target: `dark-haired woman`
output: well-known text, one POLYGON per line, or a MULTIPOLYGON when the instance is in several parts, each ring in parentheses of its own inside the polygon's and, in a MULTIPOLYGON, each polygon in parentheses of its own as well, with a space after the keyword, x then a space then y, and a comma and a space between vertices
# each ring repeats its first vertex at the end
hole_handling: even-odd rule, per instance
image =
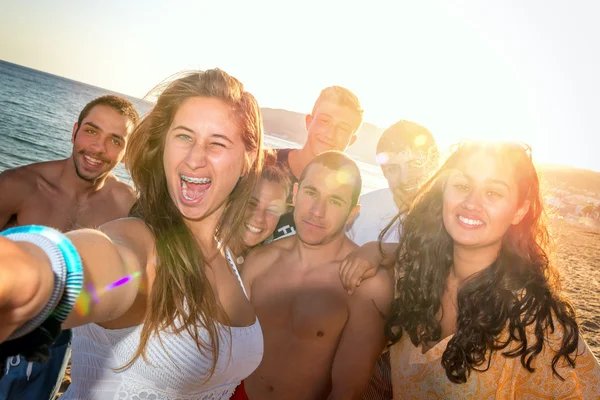
POLYGON ((421 189, 402 225, 403 231, 396 257, 396 296, 385 331, 392 345, 390 352, 394 399, 442 398, 446 399, 565 398, 600 399, 600 366, 581 336, 573 307, 560 295, 559 276, 549 257, 549 239, 537 172, 532 162, 530 149, 525 144, 466 142, 457 147, 444 164, 421 189))

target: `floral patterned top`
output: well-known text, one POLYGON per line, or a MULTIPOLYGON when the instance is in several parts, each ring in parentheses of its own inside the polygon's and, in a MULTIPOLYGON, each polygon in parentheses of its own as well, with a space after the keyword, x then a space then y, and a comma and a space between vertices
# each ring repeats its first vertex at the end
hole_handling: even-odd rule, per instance
POLYGON ((393 346, 390 351, 394 399, 600 399, 600 365, 581 335, 578 348, 575 368, 569 367, 562 358, 556 365, 557 372, 565 379, 563 381, 552 372, 552 359, 556 353, 552 350, 559 348, 562 331, 556 328, 554 333, 548 334, 542 352, 535 357, 532 364, 536 371, 532 373, 523 367, 520 357, 512 358, 503 356, 501 352, 513 349, 518 345, 514 341, 503 351, 493 353, 489 369, 483 372, 472 371, 465 384, 452 383, 447 377, 441 362, 442 356, 452 336, 447 337, 423 354, 421 346, 415 347, 410 340, 408 334, 404 333, 400 341, 393 346))

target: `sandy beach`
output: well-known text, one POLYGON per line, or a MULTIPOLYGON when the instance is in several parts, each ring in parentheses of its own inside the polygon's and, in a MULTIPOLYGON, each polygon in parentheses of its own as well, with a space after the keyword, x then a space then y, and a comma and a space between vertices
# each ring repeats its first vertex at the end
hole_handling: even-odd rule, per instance
POLYGON ((571 225, 565 222, 554 224, 552 233, 557 245, 557 264, 561 272, 564 293, 576 308, 578 319, 586 341, 598 359, 600 358, 600 230, 571 225))

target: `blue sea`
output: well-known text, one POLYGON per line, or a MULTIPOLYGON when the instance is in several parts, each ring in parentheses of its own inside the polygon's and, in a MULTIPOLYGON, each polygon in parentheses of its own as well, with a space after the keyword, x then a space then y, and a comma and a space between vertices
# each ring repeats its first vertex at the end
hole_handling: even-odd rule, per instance
MULTIPOLYGON (((106 94, 116 94, 128 98, 136 107, 141 116, 152 108, 152 103, 108 90, 36 70, 13 64, 0 60, 0 171, 36 162, 67 158, 71 154, 72 146, 70 139, 73 126, 85 104, 97 97, 106 94)), ((363 178, 363 193, 387 186, 378 166, 358 162, 363 178)), ((266 146, 272 148, 299 147, 303 144, 294 143, 278 138, 275 134, 265 135, 266 146)), ((122 180, 132 183, 128 173, 122 164, 115 169, 115 174, 122 180)))

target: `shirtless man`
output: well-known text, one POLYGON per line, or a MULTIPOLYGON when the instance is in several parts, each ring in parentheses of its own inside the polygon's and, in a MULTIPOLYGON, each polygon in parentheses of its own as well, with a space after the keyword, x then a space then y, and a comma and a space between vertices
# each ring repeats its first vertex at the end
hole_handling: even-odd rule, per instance
POLYGON ((363 284, 349 297, 341 284, 338 271, 340 263, 357 246, 344 235, 345 224, 358 210, 357 203, 361 188, 360 172, 355 162, 341 152, 329 151, 321 154, 308 164, 294 188, 294 218, 297 228, 297 234, 258 248, 249 255, 242 273, 242 278, 263 329, 265 349, 262 364, 245 382, 246 392, 250 400, 277 399, 359 399, 367 385, 376 361, 385 345, 384 318, 392 298, 392 285, 390 277, 384 271, 363 284))
MULTIPOLYGON (((307 140, 301 149, 288 148, 275 150, 278 162, 288 175, 291 185, 297 182, 304 168, 318 155, 326 151, 333 150, 344 151, 355 142, 363 119, 363 111, 360 103, 356 95, 346 88, 338 86, 331 86, 322 90, 313 107, 312 113, 305 116, 305 125, 307 133, 307 140)), ((281 216, 273 235, 273 240, 278 240, 296 233, 292 211, 281 216)), ((292 189, 287 203, 292 201, 292 189)))
POLYGON ((67 159, 36 163, 4 171, 0 175, 0 228, 4 229, 16 225, 39 224, 51 226, 62 231, 67 231, 80 227, 94 227, 111 220, 126 216, 135 199, 134 192, 130 186, 118 180, 111 172, 123 158, 128 137, 139 117, 134 107, 128 100, 115 96, 109 95, 95 99, 85 106, 73 128, 71 141, 73 146, 72 154, 67 159))
MULTIPOLYGON (((36 163, 4 171, 0 176, 0 230, 19 225, 37 224, 51 226, 63 231, 84 227, 96 227, 111 220, 126 217, 135 200, 134 190, 128 185, 118 180, 111 172, 123 158, 128 137, 140 118, 134 106, 127 100, 118 96, 108 95, 93 100, 84 107, 73 127, 71 142, 73 146, 72 154, 68 159, 36 163)), ((63 375, 71 333, 64 330, 51 349, 51 357, 47 364, 28 363, 21 357, 11 357, 5 366, 1 366, 0 375, 7 373, 0 381, 0 399, 48 399, 56 389, 57 380, 63 375)))

